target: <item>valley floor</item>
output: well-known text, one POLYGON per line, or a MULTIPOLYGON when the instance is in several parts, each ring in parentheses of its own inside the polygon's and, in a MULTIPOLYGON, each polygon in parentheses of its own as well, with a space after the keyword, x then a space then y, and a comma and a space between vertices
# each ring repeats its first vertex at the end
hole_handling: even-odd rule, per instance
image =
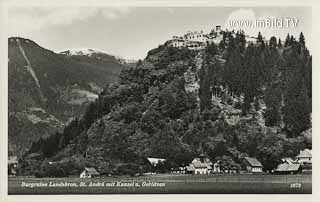
POLYGON ((8 183, 8 194, 85 194, 312 194, 312 175, 222 175, 189 175, 167 174, 158 174, 156 175, 133 177, 106 177, 87 179, 81 179, 77 177, 61 178, 45 178, 23 177, 10 177, 8 183))

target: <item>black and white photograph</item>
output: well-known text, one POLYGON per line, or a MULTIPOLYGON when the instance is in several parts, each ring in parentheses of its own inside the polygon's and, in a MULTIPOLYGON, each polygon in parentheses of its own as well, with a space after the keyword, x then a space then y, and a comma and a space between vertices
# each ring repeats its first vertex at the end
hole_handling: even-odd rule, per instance
POLYGON ((70 5, 66 6, 16 5, 7 8, 7 74, 8 78, 7 117, 7 173, 8 195, 62 195, 161 194, 312 194, 313 149, 312 144, 312 56, 314 44, 312 40, 312 8, 307 6, 206 6, 94 6, 70 5))

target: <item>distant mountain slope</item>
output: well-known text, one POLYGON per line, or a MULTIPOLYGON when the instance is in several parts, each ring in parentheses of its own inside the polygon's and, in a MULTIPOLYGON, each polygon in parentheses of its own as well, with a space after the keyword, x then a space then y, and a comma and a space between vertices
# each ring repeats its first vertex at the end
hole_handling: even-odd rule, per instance
POLYGON ((8 59, 9 97, 8 101, 9 107, 9 146, 10 154, 16 154, 24 151, 26 147, 30 146, 31 142, 36 140, 43 135, 48 135, 59 129, 71 118, 82 114, 85 106, 96 99, 103 88, 110 83, 116 81, 120 72, 123 67, 114 57, 100 52, 89 55, 81 55, 73 56, 61 54, 57 54, 40 46, 31 40, 17 37, 8 38, 8 59))

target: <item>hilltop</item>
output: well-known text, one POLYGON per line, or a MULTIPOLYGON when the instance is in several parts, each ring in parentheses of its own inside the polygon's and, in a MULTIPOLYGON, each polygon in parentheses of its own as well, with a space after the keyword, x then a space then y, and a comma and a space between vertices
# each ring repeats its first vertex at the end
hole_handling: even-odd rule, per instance
POLYGON ((64 128, 64 131, 33 143, 21 165, 20 174, 33 174, 46 177, 49 171, 55 170, 60 176, 76 174, 85 166, 96 167, 100 173, 117 174, 132 174, 145 172, 151 170, 145 160, 149 157, 168 159, 157 170, 163 172, 189 163, 191 159, 201 153, 207 154, 211 160, 221 160, 224 168, 239 166, 240 160, 245 156, 254 156, 265 165, 264 169, 269 171, 277 165, 282 157, 295 156, 302 148, 311 147, 310 142, 305 139, 305 131, 311 128, 311 74, 312 58, 304 42, 303 33, 298 40, 288 35, 284 45, 273 36, 267 43, 259 33, 255 43, 247 43, 244 32, 235 33, 224 31, 220 42, 206 43, 205 47, 197 49, 182 46, 176 47, 166 43, 148 52, 147 57, 133 67, 123 69, 120 74, 119 81, 103 89, 97 100, 88 106, 83 117, 74 120, 64 128), (55 162, 53 167, 48 165, 48 161, 55 162))

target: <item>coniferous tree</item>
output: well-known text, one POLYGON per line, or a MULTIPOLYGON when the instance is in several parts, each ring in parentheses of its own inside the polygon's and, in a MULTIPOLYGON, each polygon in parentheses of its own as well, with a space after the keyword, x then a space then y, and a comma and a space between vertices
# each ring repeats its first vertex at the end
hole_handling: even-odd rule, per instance
POLYGON ((303 49, 305 46, 305 38, 302 32, 301 31, 299 38, 299 43, 302 47, 303 49))
POLYGON ((308 96, 311 100, 312 98, 312 57, 310 56, 307 61, 305 69, 305 79, 308 92, 308 96))
POLYGON ((258 83, 259 79, 259 76, 257 70, 257 63, 256 52, 255 48, 252 44, 247 47, 247 49, 245 54, 244 63, 244 71, 242 72, 242 76, 243 82, 242 80, 242 85, 244 96, 244 102, 242 107, 242 111, 245 115, 249 110, 254 97, 257 93, 257 88, 259 87, 258 83))
POLYGON ((278 48, 282 49, 280 48, 282 48, 282 43, 280 37, 278 40, 278 48))
POLYGON ((277 41, 276 36, 275 38, 274 36, 270 38, 270 40, 269 44, 270 48, 276 48, 277 46, 277 41))
POLYGON ((307 90, 304 79, 298 76, 294 78, 296 79, 291 80, 289 88, 289 91, 286 100, 285 113, 284 111, 285 118, 284 120, 286 125, 286 129, 289 137, 296 137, 303 131, 307 129, 311 126, 310 117, 310 99, 309 99, 307 94, 307 90))
POLYGON ((288 33, 287 36, 285 40, 284 47, 286 47, 290 45, 290 36, 288 33))
POLYGON ((266 126, 279 126, 280 122, 280 115, 281 93, 281 89, 278 83, 273 83, 266 89, 265 96, 266 111, 265 116, 265 122, 266 126))

